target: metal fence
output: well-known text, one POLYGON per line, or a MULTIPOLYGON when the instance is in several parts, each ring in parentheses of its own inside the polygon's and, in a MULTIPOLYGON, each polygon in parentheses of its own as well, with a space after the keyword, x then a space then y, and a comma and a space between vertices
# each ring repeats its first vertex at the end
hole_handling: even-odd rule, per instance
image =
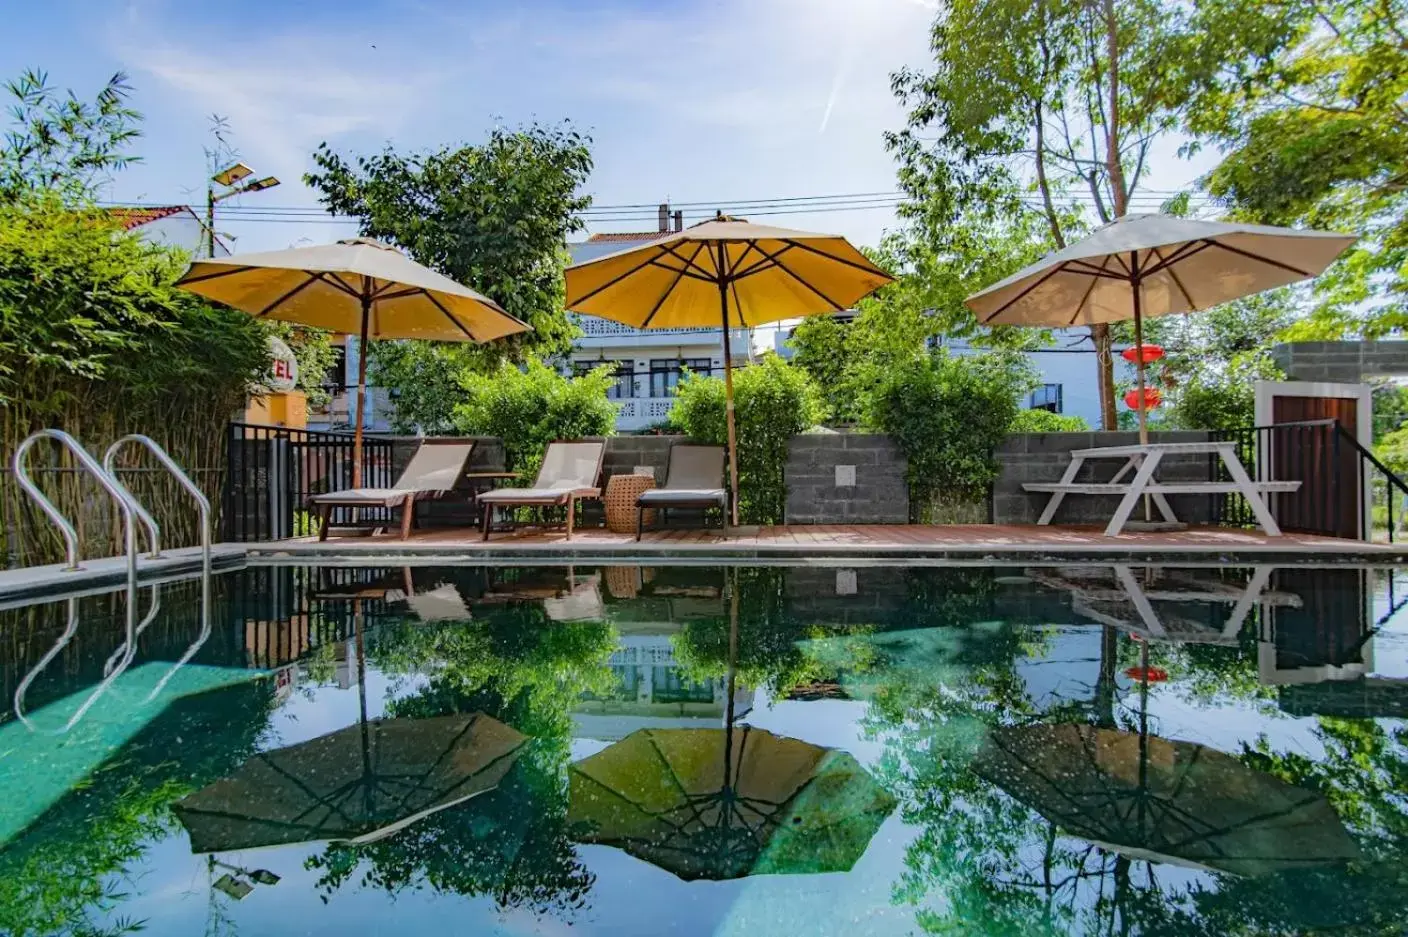
MULTIPOLYGON (((1281 527, 1287 531, 1364 540, 1384 540, 1395 542, 1408 515, 1408 485, 1369 451, 1337 420, 1325 419, 1213 432, 1213 439, 1235 441, 1238 455, 1254 480, 1301 481, 1301 487, 1296 492, 1268 494, 1268 502, 1281 527)), ((1255 518, 1241 494, 1227 494, 1214 498, 1213 522, 1233 526, 1255 526, 1255 518)), ((1210 461, 1210 478, 1219 481, 1230 480, 1222 463, 1214 457, 1210 461)))
MULTIPOLYGON (((223 538, 230 541, 276 540, 310 533, 308 502, 312 495, 353 487, 353 436, 349 433, 329 433, 238 423, 229 426, 226 482, 223 499, 223 538)), ((391 487, 393 480, 393 441, 381 437, 363 436, 362 481, 363 487, 391 487)), ((363 509, 358 516, 359 522, 390 522, 390 512, 383 509, 363 509)), ((333 515, 333 523, 349 522, 338 510, 333 515)))

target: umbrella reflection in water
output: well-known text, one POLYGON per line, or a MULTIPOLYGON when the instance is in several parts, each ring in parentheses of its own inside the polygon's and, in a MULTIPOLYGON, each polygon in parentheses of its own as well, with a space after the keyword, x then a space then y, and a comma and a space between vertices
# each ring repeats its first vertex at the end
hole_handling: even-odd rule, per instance
POLYGON ((579 842, 611 845, 686 879, 730 879, 752 874, 848 871, 859 858, 896 802, 851 755, 734 723, 735 679, 738 633, 738 592, 734 587, 730 601, 731 617, 726 723, 723 729, 644 729, 571 766, 569 819, 579 842))
POLYGON ((232 774, 175 803, 172 808, 189 833, 194 853, 217 852, 313 841, 369 842, 381 839, 421 819, 494 789, 512 766, 527 739, 516 730, 481 713, 457 714, 424 719, 367 717, 364 638, 360 613, 354 616, 360 717, 357 724, 296 745, 257 754, 232 774))
MULTIPOLYGON (((1353 860, 1360 854, 1331 805, 1317 793, 1294 786, 1206 746, 1149 735, 1147 720, 1148 680, 1142 680, 1139 733, 1081 724, 1060 724, 1005 727, 994 730, 974 764, 975 772, 1041 814, 1065 832, 1133 858, 1253 877, 1353 860)), ((1142 648, 1141 671, 1150 673, 1147 642, 1142 648)))

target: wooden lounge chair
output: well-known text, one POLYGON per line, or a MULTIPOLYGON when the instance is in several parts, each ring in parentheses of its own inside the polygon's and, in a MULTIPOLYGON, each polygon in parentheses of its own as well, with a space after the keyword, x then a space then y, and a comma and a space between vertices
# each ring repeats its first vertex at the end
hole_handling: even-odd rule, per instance
POLYGON ((494 507, 545 506, 566 506, 566 536, 570 541, 574 526, 577 499, 601 497, 597 484, 601 471, 605 446, 599 442, 553 442, 548 448, 534 484, 528 488, 503 488, 485 492, 477 497, 483 513, 483 540, 489 540, 494 507))
POLYGON ((319 512, 321 523, 319 541, 327 540, 332 510, 337 507, 351 508, 354 516, 357 508, 401 508, 400 539, 406 539, 414 522, 415 501, 439 495, 454 488, 464 473, 474 447, 473 443, 427 441, 423 442, 391 488, 358 488, 313 496, 309 501, 319 512))
POLYGON ((637 500, 637 541, 642 537, 644 512, 649 509, 664 510, 676 507, 718 507, 726 514, 728 494, 724 484, 725 451, 723 447, 688 445, 676 445, 670 448, 666 482, 663 487, 644 491, 637 500))

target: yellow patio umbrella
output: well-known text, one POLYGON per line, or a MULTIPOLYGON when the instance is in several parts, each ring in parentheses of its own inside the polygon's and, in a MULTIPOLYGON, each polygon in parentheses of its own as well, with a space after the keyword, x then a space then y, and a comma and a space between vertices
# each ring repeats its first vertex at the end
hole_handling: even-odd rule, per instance
POLYGON ((728 442, 733 524, 738 522, 737 451, 729 329, 751 327, 788 319, 841 311, 892 280, 843 237, 761 225, 723 215, 636 247, 572 265, 566 269, 566 307, 573 311, 616 321, 639 329, 723 327, 728 442))
POLYGON ((352 486, 361 487, 361 457, 364 416, 366 347, 369 340, 411 339, 481 343, 529 330, 529 326, 506 312, 491 299, 411 260, 393 246, 367 238, 353 238, 329 244, 195 261, 176 285, 259 318, 286 321, 339 333, 360 335, 352 486))

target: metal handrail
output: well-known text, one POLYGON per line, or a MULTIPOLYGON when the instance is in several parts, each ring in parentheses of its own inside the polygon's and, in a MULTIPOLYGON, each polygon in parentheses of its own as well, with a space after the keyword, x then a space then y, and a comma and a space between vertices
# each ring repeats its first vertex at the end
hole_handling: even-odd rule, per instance
MULTIPOLYGON (((117 478, 113 468, 117 451, 125 444, 135 442, 149 450, 159 462, 195 500, 200 519, 200 536, 202 555, 202 619, 205 629, 209 628, 211 601, 210 595, 212 564, 212 541, 211 506, 207 497, 163 447, 146 435, 133 433, 122 437, 111 444, 104 456, 104 466, 119 487, 131 497, 130 493, 117 478)), ((157 555, 159 533, 158 529, 152 536, 153 556, 157 555)))
MULTIPOLYGON (((56 429, 42 429, 25 438, 16 449, 12 461, 12 468, 17 482, 59 529, 66 543, 67 570, 80 570, 77 532, 71 522, 43 493, 29 476, 24 464, 28 450, 41 439, 52 439, 69 450, 82 468, 86 469, 115 501, 124 521, 124 543, 127 569, 126 650, 120 662, 95 689, 64 726, 49 734, 63 734, 79 721, 133 661, 136 652, 137 544, 135 524, 140 508, 127 490, 71 435, 56 429)), ((16 688, 13 700, 14 715, 32 731, 39 731, 24 713, 24 697, 35 678, 71 640, 77 630, 78 620, 77 599, 70 599, 67 626, 57 642, 25 676, 16 688)))
MULTIPOLYGON (((52 439, 68 449, 83 468, 87 470, 115 501, 124 518, 124 536, 128 573, 128 590, 135 597, 137 573, 137 551, 134 521, 140 508, 127 490, 71 435, 56 429, 42 429, 28 436, 17 447, 12 460, 12 467, 16 480, 24 491, 34 500, 59 529, 66 543, 67 570, 80 570, 77 533, 72 524, 42 492, 29 476, 24 465, 26 453, 39 439, 52 439)), ((133 609, 129 608, 129 617, 134 620, 133 609)))

